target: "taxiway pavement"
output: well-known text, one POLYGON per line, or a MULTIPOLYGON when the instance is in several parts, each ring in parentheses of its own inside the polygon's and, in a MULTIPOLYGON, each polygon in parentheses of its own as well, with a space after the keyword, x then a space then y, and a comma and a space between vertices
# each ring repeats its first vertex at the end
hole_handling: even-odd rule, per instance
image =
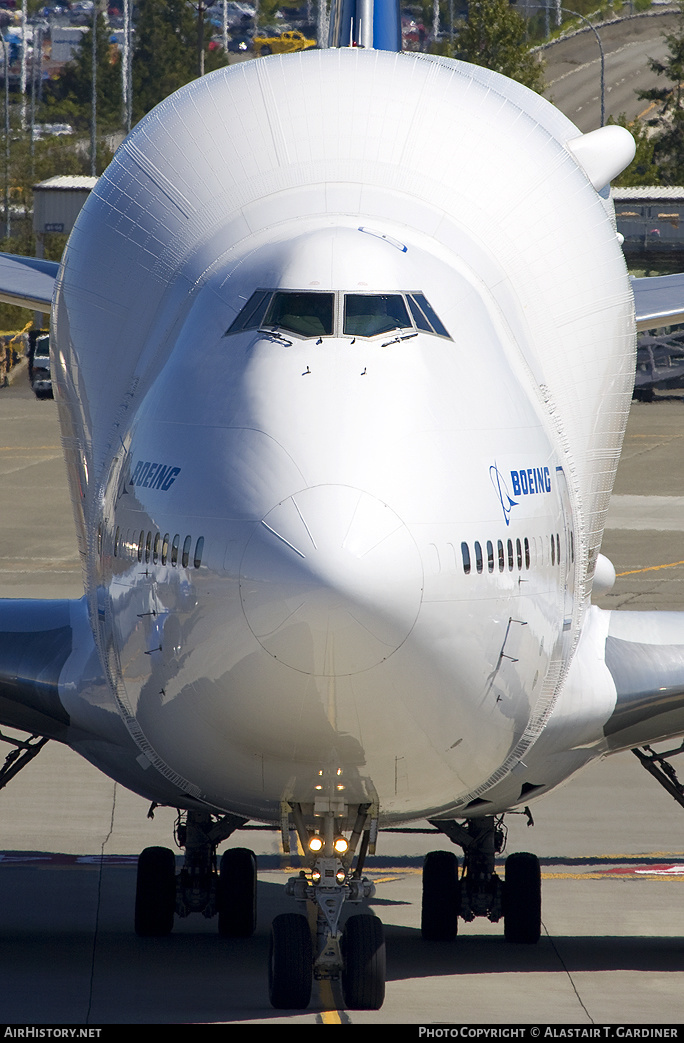
MULTIPOLYGON (((258 930, 249 941, 219 940, 214 922, 195 917, 181 921, 167 940, 138 939, 132 929, 136 853, 149 844, 171 845, 175 811, 159 808, 150 821, 147 804, 104 777, 71 752, 52 743, 0 795, 0 1022, 22 1025, 168 1023, 353 1024, 641 1024, 684 1023, 684 811, 648 776, 629 752, 592 766, 561 789, 532 805, 534 827, 522 816, 510 816, 508 850, 532 850, 543 859, 543 936, 537 947, 505 945, 501 927, 478 920, 463 927, 455 945, 424 943, 419 935, 421 854, 441 843, 422 835, 385 834, 369 867, 378 885, 373 907, 387 927, 388 977, 386 1003, 379 1012, 346 1012, 335 989, 318 989, 307 1012, 274 1012, 267 1003, 268 931, 273 914, 291 909, 281 887, 288 873, 281 863, 275 833, 238 834, 233 843, 256 848, 260 867, 258 930)), ((81 576, 54 402, 35 400, 25 380, 0 391, 0 597, 75 597, 81 595, 81 576)), ((640 496, 637 529, 634 512, 620 513, 629 501, 618 499, 602 546, 619 573, 614 591, 600 601, 604 607, 684 609, 684 535, 674 499, 684 496, 684 399, 675 396, 633 405, 616 487, 617 497, 640 496), (659 502, 648 497, 668 497, 667 513, 659 502)))

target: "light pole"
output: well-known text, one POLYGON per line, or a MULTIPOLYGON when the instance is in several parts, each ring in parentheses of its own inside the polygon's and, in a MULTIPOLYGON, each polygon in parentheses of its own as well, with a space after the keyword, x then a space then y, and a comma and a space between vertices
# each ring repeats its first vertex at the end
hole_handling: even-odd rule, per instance
POLYGON ((561 7, 557 10, 564 11, 583 20, 595 35, 598 44, 600 55, 601 79, 601 118, 600 127, 605 126, 605 56, 600 37, 598 32, 594 25, 583 15, 578 12, 562 7, 561 7))
POLYGON ((21 16, 22 20, 21 39, 21 55, 20 76, 21 104, 21 124, 22 130, 26 130, 26 102, 27 80, 27 23, 28 17, 27 4, 27 0, 22 0, 22 7, 21 16))
POLYGON ((205 73, 204 31, 204 19, 205 13, 209 8, 213 6, 216 0, 200 0, 197 4, 190 0, 197 13, 198 18, 197 25, 198 36, 197 41, 198 67, 198 73, 199 77, 203 77, 205 73))
POLYGON ((11 231, 10 203, 9 196, 10 152, 10 129, 9 106, 9 67, 7 43, 0 32, 0 38, 2 42, 4 57, 4 97, 5 147, 5 163, 4 196, 5 220, 5 234, 8 241, 10 239, 11 231))
POLYGON ((97 158, 96 154, 97 136, 97 21, 98 12, 97 7, 97 0, 94 0, 93 4, 92 27, 91 31, 92 37, 92 86, 91 109, 91 176, 97 176, 97 158))
MULTIPOLYGON (((601 127, 605 126, 605 57, 604 52, 599 34, 594 25, 582 14, 578 12, 556 4, 556 10, 558 15, 562 10, 574 17, 580 18, 589 28, 594 33, 599 47, 601 72, 600 77, 601 107, 601 127)), ((549 7, 548 1, 545 5, 530 5, 527 9, 542 10, 548 13, 549 7)))
POLYGON ((122 94, 124 123, 126 134, 130 133, 132 122, 132 35, 131 0, 124 0, 124 26, 122 62, 122 94))

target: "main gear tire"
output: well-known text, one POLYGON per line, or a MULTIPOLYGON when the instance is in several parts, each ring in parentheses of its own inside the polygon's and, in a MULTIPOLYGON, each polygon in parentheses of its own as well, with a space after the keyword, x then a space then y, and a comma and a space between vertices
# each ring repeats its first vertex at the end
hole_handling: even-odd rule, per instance
POLYGON ((434 851, 427 854, 424 861, 421 915, 421 930, 423 939, 430 941, 454 941, 458 932, 458 918, 460 906, 460 883, 458 873, 458 857, 451 851, 434 851))
POLYGON ((220 861, 217 901, 218 909, 218 932, 221 937, 251 937, 256 929, 257 907, 257 864, 254 852, 245 848, 233 848, 224 852, 220 861))
POLYGON ((539 860, 534 854, 522 852, 510 855, 506 860, 503 900, 504 918, 504 934, 506 941, 521 944, 537 944, 541 934, 541 876, 539 860))
POLYGON ((172 931, 176 904, 176 872, 175 857, 172 850, 161 847, 149 847, 142 851, 138 860, 136 886, 135 913, 135 933, 142 937, 159 937, 168 935, 172 931))

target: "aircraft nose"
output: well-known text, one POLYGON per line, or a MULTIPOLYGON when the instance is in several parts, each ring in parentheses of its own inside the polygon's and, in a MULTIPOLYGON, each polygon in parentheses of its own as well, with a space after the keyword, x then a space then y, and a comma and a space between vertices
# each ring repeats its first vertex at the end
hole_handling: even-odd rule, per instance
POLYGON ((407 527, 390 507, 366 492, 347 486, 321 485, 303 490, 276 505, 263 519, 247 545, 241 566, 240 593, 244 614, 255 637, 270 655, 293 669, 306 673, 326 676, 354 674, 380 664, 404 642, 416 621, 422 597, 423 571, 419 552, 407 527))

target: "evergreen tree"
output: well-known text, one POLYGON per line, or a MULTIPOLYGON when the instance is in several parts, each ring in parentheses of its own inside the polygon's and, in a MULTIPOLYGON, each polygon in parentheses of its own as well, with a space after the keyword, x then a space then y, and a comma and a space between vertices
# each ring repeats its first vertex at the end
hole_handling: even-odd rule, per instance
POLYGON ((656 103, 660 108, 658 115, 649 121, 650 125, 659 129, 654 136, 654 159, 660 174, 660 182, 664 185, 684 185, 684 94, 683 90, 684 70, 684 9, 681 4, 678 22, 674 32, 664 35, 669 54, 662 60, 648 59, 649 68, 658 76, 662 76, 670 85, 637 92, 638 98, 656 103))
POLYGON ((619 176, 613 179, 612 184, 618 187, 631 187, 645 185, 658 185, 660 181, 660 172, 654 158, 655 144, 654 138, 649 134, 648 129, 640 120, 636 119, 630 123, 627 122, 626 116, 623 112, 617 119, 608 118, 608 124, 616 124, 629 130, 635 140, 636 150, 634 160, 619 176))
MULTIPOLYGON (((44 88, 45 116, 51 121, 63 120, 82 130, 89 127, 92 119, 92 27, 88 27, 83 34, 82 40, 74 58, 56 80, 49 81, 44 88)), ((120 128, 122 119, 121 67, 116 49, 110 45, 109 34, 103 15, 98 14, 96 28, 96 97, 98 130, 120 128)))
MULTIPOLYGON (((140 0, 136 24, 133 60, 133 114, 136 121, 169 95, 198 76, 198 48, 197 17, 195 5, 184 0, 140 0)), ((208 22, 205 17, 205 72, 227 63, 223 51, 209 50, 208 22)))
POLYGON ((276 13, 281 5, 278 0, 259 0, 257 7, 257 12, 256 19, 257 23, 260 27, 271 26, 275 25, 276 21, 276 13))
POLYGON ((540 93, 544 90, 543 63, 530 51, 526 38, 526 24, 524 18, 511 8, 507 0, 470 0, 468 7, 468 19, 459 29, 453 56, 464 61, 473 63, 503 74, 522 83, 540 93))

